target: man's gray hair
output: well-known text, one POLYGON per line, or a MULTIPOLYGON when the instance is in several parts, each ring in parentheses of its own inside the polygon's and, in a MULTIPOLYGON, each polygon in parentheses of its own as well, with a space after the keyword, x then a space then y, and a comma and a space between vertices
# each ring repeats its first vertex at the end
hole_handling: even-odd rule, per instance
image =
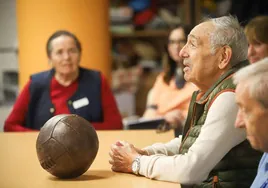
POLYGON ((250 97, 251 97, 257 100, 264 108, 268 109, 268 62, 268 58, 265 58, 257 62, 239 70, 239 71, 234 74, 233 79, 234 83, 237 84, 244 84, 244 86, 248 89, 250 97))
POLYGON ((217 18, 212 18, 207 20, 210 21, 214 24, 215 28, 214 33, 213 31, 210 35, 210 40, 212 48, 212 53, 214 54, 216 49, 219 47, 226 45, 230 46, 232 50, 232 54, 230 62, 231 66, 235 66, 239 62, 247 59, 247 55, 248 43, 243 29, 240 25, 236 17, 229 15, 230 16, 225 16, 217 18))

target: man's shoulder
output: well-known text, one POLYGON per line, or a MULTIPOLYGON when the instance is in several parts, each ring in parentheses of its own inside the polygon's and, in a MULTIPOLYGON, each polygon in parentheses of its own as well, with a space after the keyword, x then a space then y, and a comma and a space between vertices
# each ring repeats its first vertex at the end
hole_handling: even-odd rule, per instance
MULTIPOLYGON (((260 162, 259 166, 266 165, 267 162, 268 164, 268 153, 265 152, 262 157, 260 161, 260 162)), ((268 172, 268 169, 267 170, 268 172)))
POLYGON ((235 90, 236 86, 233 82, 232 76, 231 76, 227 78, 222 81, 215 89, 222 90, 235 90))
POLYGON ((210 95, 210 99, 212 100, 216 97, 225 92, 233 92, 234 94, 236 87, 236 86, 233 82, 232 77, 229 77, 225 79, 214 88, 210 95))
POLYGON ((259 166, 257 175, 254 180, 254 181, 251 186, 251 188, 257 188, 262 187, 265 182, 267 179, 267 173, 266 175, 267 171, 266 168, 268 161, 268 153, 264 153, 261 159, 259 166))
POLYGON ((224 99, 226 102, 230 101, 234 101, 229 99, 231 98, 235 98, 235 91, 236 85, 233 83, 232 78, 228 78, 223 81, 216 87, 214 89, 211 93, 208 100, 208 108, 212 107, 211 106, 217 98, 219 98, 220 95, 222 100, 224 99), (228 92, 228 95, 225 94, 228 92), (230 93, 231 91, 231 95, 230 93))

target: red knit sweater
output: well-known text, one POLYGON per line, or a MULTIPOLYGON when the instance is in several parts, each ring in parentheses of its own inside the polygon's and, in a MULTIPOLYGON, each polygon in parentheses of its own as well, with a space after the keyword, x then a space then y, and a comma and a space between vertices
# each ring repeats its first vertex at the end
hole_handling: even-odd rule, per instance
MULTIPOLYGON (((103 122, 99 123, 100 122, 91 122, 93 126, 94 126, 96 130, 122 129, 122 124, 121 117, 119 112, 113 95, 104 76, 101 74, 101 84, 102 102, 103 118, 103 122)), ((29 81, 23 89, 16 101, 10 114, 6 120, 4 127, 4 131, 33 131, 33 130, 25 127, 24 124, 26 119, 26 115, 28 110, 28 106, 30 99, 30 93, 29 89, 31 81, 29 81)), ((54 115, 63 114, 70 114, 66 101, 73 95, 76 90, 78 86, 77 80, 70 85, 66 87, 59 84, 53 76, 51 81, 50 90, 50 95, 52 102, 55 108, 55 112, 54 115)))

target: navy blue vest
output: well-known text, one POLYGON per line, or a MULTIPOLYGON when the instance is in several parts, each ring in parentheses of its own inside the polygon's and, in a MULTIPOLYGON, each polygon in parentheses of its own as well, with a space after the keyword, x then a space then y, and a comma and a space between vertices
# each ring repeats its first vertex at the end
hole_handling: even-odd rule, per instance
MULTIPOLYGON (((101 93, 101 77, 99 72, 82 68, 79 68, 78 88, 74 95, 66 101, 69 109, 72 114, 76 114, 86 119, 90 122, 102 122, 103 120, 102 106, 101 93), (73 106, 73 102, 86 97, 90 103, 88 105, 75 109, 73 106)), ((30 93, 30 100, 27 113, 25 125, 29 128, 39 130, 44 124, 47 120, 54 116, 54 112, 55 110, 50 97, 50 88, 51 80, 54 74, 55 70, 51 68, 51 70, 35 74, 31 76, 30 93)))

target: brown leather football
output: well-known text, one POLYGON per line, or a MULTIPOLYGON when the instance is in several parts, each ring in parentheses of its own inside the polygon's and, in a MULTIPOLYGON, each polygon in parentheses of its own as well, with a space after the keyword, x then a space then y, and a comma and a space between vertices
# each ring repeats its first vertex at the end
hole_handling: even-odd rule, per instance
POLYGON ((99 142, 98 137, 94 128, 88 121, 81 117, 77 115, 68 115, 64 114, 55 116, 48 120, 41 129, 36 142, 36 148, 39 161, 42 167, 53 175, 60 178, 73 178, 77 177, 81 175, 89 169, 95 158, 97 154, 99 146, 99 142))

